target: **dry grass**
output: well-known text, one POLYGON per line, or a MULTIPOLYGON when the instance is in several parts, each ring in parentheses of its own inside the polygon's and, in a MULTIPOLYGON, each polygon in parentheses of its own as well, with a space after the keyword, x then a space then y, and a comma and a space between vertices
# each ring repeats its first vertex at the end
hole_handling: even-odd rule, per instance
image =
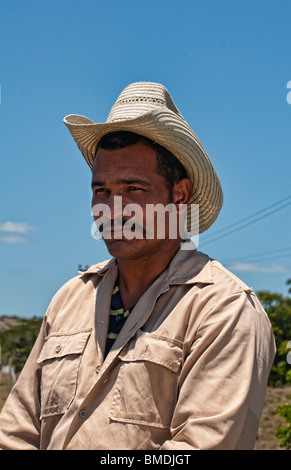
POLYGON ((4 377, 0 379, 0 411, 3 406, 6 399, 13 385, 13 382, 11 378, 7 377, 4 377))
POLYGON ((279 426, 285 426, 288 424, 279 415, 275 414, 275 410, 284 403, 291 403, 290 394, 291 396, 291 386, 284 387, 280 387, 276 388, 268 387, 267 391, 262 415, 259 427, 255 448, 255 450, 282 450, 280 443, 275 434, 276 430, 279 426))

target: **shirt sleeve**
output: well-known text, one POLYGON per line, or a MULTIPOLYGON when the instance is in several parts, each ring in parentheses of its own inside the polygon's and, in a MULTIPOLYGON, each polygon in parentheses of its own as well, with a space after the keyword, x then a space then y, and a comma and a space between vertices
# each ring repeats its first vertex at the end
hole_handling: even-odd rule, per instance
POLYGON ((9 395, 0 414, 0 450, 32 450, 39 449, 40 445, 40 384, 40 373, 37 359, 43 346, 45 333, 45 320, 44 320, 37 339, 34 346, 16 383, 9 395))
POLYGON ((189 354, 185 361, 180 374, 178 398, 171 425, 172 439, 162 444, 161 450, 230 449, 251 449, 254 445, 264 400, 268 377, 275 353, 275 345, 270 322, 255 295, 247 292, 240 292, 221 301, 205 316, 198 329, 189 354))

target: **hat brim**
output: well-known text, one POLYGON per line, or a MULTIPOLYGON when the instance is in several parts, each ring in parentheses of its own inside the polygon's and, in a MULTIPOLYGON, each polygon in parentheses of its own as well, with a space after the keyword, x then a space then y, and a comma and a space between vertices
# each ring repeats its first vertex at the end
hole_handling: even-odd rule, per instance
MULTIPOLYGON (((117 131, 130 131, 144 136, 156 142, 173 153, 185 168, 193 186, 193 193, 189 203, 187 219, 188 232, 193 232, 193 220, 191 226, 191 217, 190 204, 199 204, 199 233, 203 232, 209 228, 217 218, 223 203, 223 195, 220 181, 208 156, 197 136, 188 125, 184 119, 165 107, 152 110, 135 118, 97 124, 82 115, 69 115, 65 117, 64 121, 90 168, 92 168, 99 142, 104 135, 117 131)), ((195 227, 194 232, 198 233, 195 227)), ((197 226, 197 220, 194 224, 197 226)))

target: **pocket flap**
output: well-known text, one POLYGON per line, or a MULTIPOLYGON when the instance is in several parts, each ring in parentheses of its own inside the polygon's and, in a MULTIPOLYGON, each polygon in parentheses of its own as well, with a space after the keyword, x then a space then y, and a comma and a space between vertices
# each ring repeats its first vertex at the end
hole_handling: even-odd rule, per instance
POLYGON ((147 361, 164 366, 174 372, 177 372, 182 362, 182 345, 183 343, 177 340, 160 335, 139 331, 134 341, 129 343, 128 349, 124 348, 119 355, 119 358, 124 362, 147 361))
POLYGON ((86 345, 89 336, 92 330, 90 329, 79 332, 70 332, 62 334, 52 334, 47 337, 38 359, 37 362, 42 363, 43 361, 68 355, 82 354, 86 345))

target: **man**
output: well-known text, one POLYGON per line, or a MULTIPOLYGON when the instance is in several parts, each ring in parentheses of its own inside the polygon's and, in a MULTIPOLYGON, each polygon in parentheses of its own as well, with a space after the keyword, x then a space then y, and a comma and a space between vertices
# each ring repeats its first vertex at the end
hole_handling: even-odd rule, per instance
POLYGON ((270 323, 253 291, 217 262, 197 251, 188 236, 196 233, 197 223, 191 209, 194 204, 199 205, 199 233, 205 231, 216 219, 222 204, 222 192, 220 182, 208 157, 197 137, 180 114, 167 90, 159 84, 142 82, 129 85, 119 96, 105 124, 96 124, 81 116, 66 116, 65 122, 92 171, 92 212, 97 226, 113 259, 108 262, 97 264, 64 285, 53 299, 45 316, 40 334, 24 368, 0 415, 0 448, 5 449, 152 449, 172 450, 211 449, 253 449, 264 398, 268 375, 273 361, 275 348, 270 323), (158 227, 163 214, 163 231, 158 227), (181 226, 182 219, 184 230, 172 230, 181 226))

